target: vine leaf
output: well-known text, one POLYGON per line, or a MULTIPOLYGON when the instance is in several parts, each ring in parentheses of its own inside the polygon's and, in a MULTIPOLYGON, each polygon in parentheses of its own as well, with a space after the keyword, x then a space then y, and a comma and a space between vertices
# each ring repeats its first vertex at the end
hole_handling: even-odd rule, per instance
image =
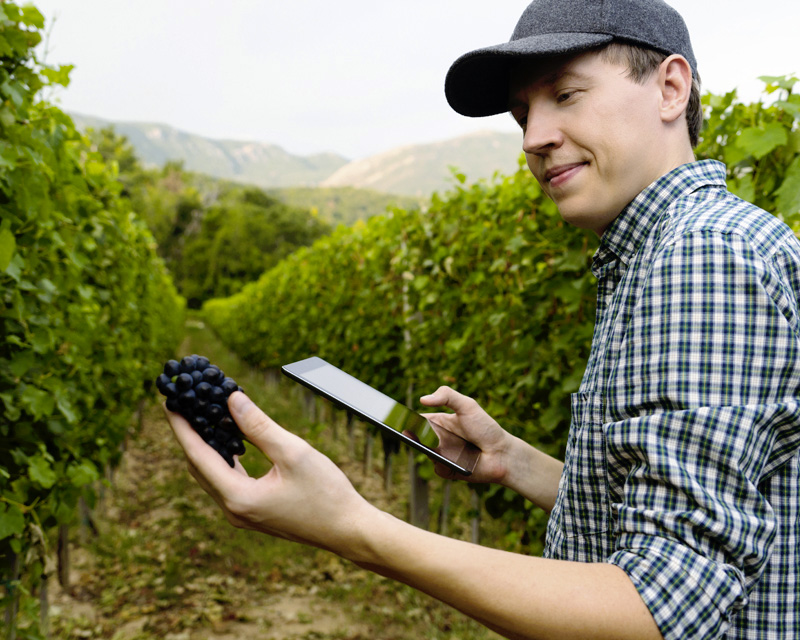
POLYGON ((0 503, 0 540, 12 536, 21 534, 24 529, 25 523, 23 514, 19 508, 14 505, 0 503))
POLYGON ((0 271, 5 271, 10 264, 16 249, 16 241, 13 233, 9 229, 0 230, 0 271))

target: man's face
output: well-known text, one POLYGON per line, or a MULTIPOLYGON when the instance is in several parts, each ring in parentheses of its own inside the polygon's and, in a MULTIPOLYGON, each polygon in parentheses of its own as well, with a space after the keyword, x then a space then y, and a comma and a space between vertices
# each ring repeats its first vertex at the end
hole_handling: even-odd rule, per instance
POLYGON ((641 85, 625 77, 628 68, 607 62, 594 52, 569 58, 559 58, 520 67, 512 73, 510 88, 510 111, 524 131, 523 147, 530 169, 546 193, 556 204, 562 217, 569 223, 601 233, 634 197, 665 172, 660 146, 662 131, 659 109, 660 92, 657 72, 641 85))

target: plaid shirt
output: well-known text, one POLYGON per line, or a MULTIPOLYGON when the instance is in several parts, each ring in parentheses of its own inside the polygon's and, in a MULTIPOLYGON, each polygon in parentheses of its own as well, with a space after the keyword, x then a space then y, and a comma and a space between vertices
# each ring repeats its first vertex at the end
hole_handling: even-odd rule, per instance
POLYGON ((800 638, 800 312, 800 244, 788 227, 772 216, 726 191, 725 166, 714 160, 680 166, 645 189, 604 232, 592 266, 598 281, 598 306, 592 350, 580 389, 572 398, 573 417, 557 500, 548 525, 546 557, 614 563, 628 573, 666 639, 715 638, 800 638))

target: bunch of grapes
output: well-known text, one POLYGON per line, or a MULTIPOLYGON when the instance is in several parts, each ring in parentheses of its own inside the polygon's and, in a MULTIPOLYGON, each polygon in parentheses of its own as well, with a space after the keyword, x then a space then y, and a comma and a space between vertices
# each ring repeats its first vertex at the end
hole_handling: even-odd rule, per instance
POLYGON ((158 376, 156 385, 161 394, 167 398, 166 406, 171 411, 180 413, 203 439, 223 457, 230 466, 234 466, 234 455, 242 455, 245 451, 242 434, 229 413, 227 399, 235 391, 242 390, 232 378, 226 377, 220 369, 203 356, 191 355, 179 360, 170 360, 165 364, 163 373, 158 376))

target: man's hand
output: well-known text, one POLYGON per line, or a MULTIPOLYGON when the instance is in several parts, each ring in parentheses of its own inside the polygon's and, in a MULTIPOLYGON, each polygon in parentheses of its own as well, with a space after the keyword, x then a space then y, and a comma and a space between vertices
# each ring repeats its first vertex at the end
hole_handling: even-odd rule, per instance
POLYGON ((456 413, 438 413, 424 414, 442 441, 448 436, 441 433, 441 427, 476 445, 481 451, 481 456, 471 476, 464 476, 437 462, 434 467, 438 475, 450 479, 467 479, 471 482, 503 483, 508 469, 507 458, 512 438, 500 425, 483 410, 475 400, 458 392, 447 386, 441 386, 432 394, 420 397, 421 404, 432 407, 448 407, 456 413))
POLYGON ((185 451, 191 473, 202 487, 220 506, 231 524, 340 553, 356 544, 363 515, 376 510, 357 493, 348 479, 332 461, 299 437, 285 430, 269 418, 244 393, 236 392, 228 399, 231 414, 244 435, 273 462, 273 468, 261 478, 251 478, 238 460, 233 469, 212 449, 202 439, 180 415, 166 411, 167 417, 178 441, 185 451))
POLYGON ((472 482, 488 482, 501 484, 514 490, 548 512, 553 508, 563 464, 510 434, 485 412, 475 400, 443 385, 435 393, 420 397, 421 404, 433 407, 448 407, 456 413, 442 413, 424 414, 436 430, 443 428, 471 442, 481 449, 481 455, 472 475, 463 476, 439 463, 434 464, 437 474, 448 479, 460 479, 472 482))

